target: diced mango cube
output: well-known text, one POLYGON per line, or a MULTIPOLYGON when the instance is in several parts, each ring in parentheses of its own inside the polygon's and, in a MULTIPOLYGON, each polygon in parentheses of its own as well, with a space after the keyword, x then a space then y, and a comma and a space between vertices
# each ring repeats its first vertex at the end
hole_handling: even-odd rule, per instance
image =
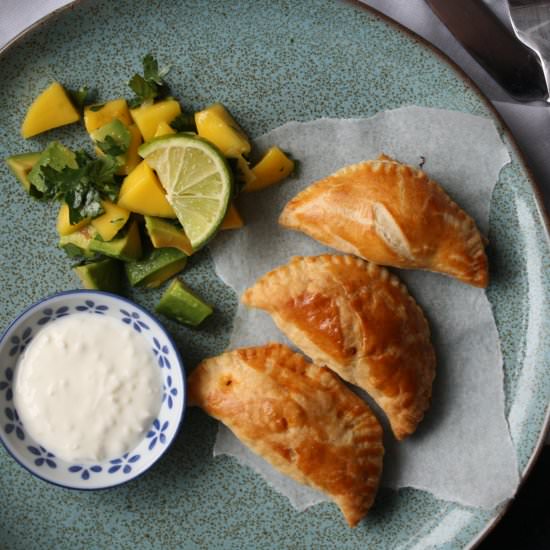
POLYGON ((154 135, 154 137, 159 137, 161 136, 168 135, 176 133, 176 132, 167 122, 163 121, 161 121, 158 126, 156 131, 154 135))
POLYGON ((119 193, 118 205, 131 211, 137 213, 150 216, 170 218, 176 218, 174 211, 168 202, 163 188, 156 175, 146 162, 142 161, 124 180, 119 193))
POLYGON ((223 154, 228 157, 237 157, 240 155, 249 153, 251 149, 250 143, 246 135, 223 105, 219 103, 215 103, 202 111, 195 113, 195 119, 198 135, 206 139, 218 147, 223 154))
POLYGON ((131 134, 131 141, 126 154, 126 159, 125 163, 118 172, 119 174, 126 175, 133 171, 141 161, 141 158, 138 153, 139 146, 142 144, 142 137, 138 128, 134 123, 127 128, 131 134))
POLYGON ((118 232, 126 223, 131 213, 126 209, 109 201, 102 201, 102 206, 104 210, 104 213, 97 217, 91 220, 91 224, 96 230, 104 241, 109 241, 113 239, 118 232))
POLYGON ((80 116, 77 110, 71 102, 66 92, 60 83, 54 82, 37 97, 30 106, 27 112, 21 128, 21 133, 24 138, 29 138, 45 131, 78 121, 80 116))
POLYGON ((143 137, 144 141, 148 141, 154 137, 158 127, 161 122, 169 123, 181 113, 181 108, 179 104, 176 100, 171 99, 161 101, 148 105, 143 105, 130 111, 132 117, 139 129, 143 137))
POLYGON ((127 126, 131 125, 132 123, 126 100, 122 98, 119 98, 102 104, 86 106, 84 110, 84 124, 88 134, 107 124, 113 120, 118 119, 127 126))
POLYGON ((62 203, 58 215, 56 228, 60 236, 65 236, 75 232, 79 230, 88 224, 91 221, 87 218, 75 224, 70 224, 69 212, 69 208, 66 203, 62 203))
POLYGON ((41 152, 35 152, 31 153, 25 153, 11 156, 6 159, 6 162, 9 168, 19 181, 27 193, 33 193, 33 187, 28 177, 30 172, 41 156, 41 152))
POLYGON ((247 192, 252 191, 256 191, 277 183, 287 177, 294 169, 294 161, 287 157, 282 150, 275 146, 269 149, 263 157, 256 165, 252 167, 252 171, 255 175, 256 179, 245 186, 242 190, 247 192))
POLYGON ((221 230, 237 229, 242 227, 245 225, 243 220, 238 211, 234 203, 230 203, 230 204, 224 219, 220 227, 221 230))

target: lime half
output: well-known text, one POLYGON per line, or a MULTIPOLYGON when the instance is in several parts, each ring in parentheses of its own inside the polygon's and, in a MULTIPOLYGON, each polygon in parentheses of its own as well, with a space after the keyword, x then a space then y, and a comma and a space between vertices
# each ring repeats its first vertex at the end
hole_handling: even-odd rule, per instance
POLYGON ((166 192, 166 198, 174 210, 194 250, 199 249, 214 235, 224 219, 232 193, 232 175, 226 160, 216 147, 205 140, 191 134, 177 134, 170 136, 164 136, 145 143, 139 149, 139 153, 156 173, 166 192))

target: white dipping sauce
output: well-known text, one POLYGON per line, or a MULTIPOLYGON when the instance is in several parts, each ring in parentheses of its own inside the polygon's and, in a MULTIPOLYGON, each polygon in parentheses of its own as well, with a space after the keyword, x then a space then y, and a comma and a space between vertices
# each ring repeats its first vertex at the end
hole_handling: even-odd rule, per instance
POLYGON ((56 320, 37 333, 17 365, 14 387, 14 403, 27 432, 41 445, 57 456, 68 461, 97 461, 118 457, 130 450, 138 443, 160 410, 162 389, 160 374, 152 353, 142 338, 128 326, 115 319, 105 316, 86 314, 76 314, 56 320))

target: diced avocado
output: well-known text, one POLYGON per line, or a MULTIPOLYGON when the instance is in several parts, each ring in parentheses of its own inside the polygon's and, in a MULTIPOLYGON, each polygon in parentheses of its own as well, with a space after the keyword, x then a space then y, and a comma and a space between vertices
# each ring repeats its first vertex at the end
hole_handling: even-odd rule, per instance
POLYGON ((57 82, 53 82, 50 86, 43 91, 33 102, 30 106, 27 112, 21 128, 21 133, 24 138, 28 138, 49 130, 55 128, 78 121, 80 119, 80 115, 71 102, 65 90, 61 84, 57 82))
POLYGON ((73 268, 81 280, 84 288, 89 289, 95 289, 107 291, 119 294, 122 292, 124 279, 123 275, 122 262, 111 258, 103 258, 96 261, 88 262, 73 268))
POLYGON ((165 291, 156 307, 157 312, 181 323, 193 326, 197 326, 214 311, 212 307, 203 301, 183 284, 179 279, 175 278, 165 291))
POLYGON ((28 178, 30 182, 38 191, 43 192, 46 190, 43 173, 40 168, 48 166, 60 172, 64 167, 77 168, 77 165, 74 153, 60 143, 55 141, 50 143, 42 153, 29 173, 28 178))
POLYGON ((128 280, 132 286, 141 286, 149 288, 156 288, 169 279, 184 269, 187 261, 187 256, 179 250, 174 248, 161 248, 157 249, 153 249, 144 259, 133 262, 126 262, 125 267, 126 273, 128 280))
POLYGON ((9 168, 19 181, 27 193, 29 193, 32 197, 40 194, 34 187, 29 180, 28 176, 31 170, 40 157, 41 153, 39 152, 32 153, 25 153, 11 156, 5 160, 9 168))
POLYGON ((167 247, 176 248, 189 256, 193 254, 193 248, 183 229, 178 227, 173 224, 162 219, 150 216, 145 216, 145 227, 152 243, 155 248, 163 248, 167 247))
POLYGON ((89 246, 90 251, 124 261, 131 261, 139 259, 142 255, 141 240, 138 225, 136 220, 132 220, 127 227, 120 235, 110 241, 104 241, 98 236, 90 241, 89 246))
POLYGON ((132 139, 132 134, 128 128, 117 117, 100 128, 91 132, 90 136, 101 153, 99 154, 108 154, 115 157, 119 167, 123 167, 127 159, 127 155, 132 139))
POLYGON ((71 257, 76 257, 81 256, 88 257, 92 257, 96 254, 91 250, 90 246, 97 233, 89 224, 83 228, 67 235, 62 236, 59 241, 59 247, 63 249, 71 257))

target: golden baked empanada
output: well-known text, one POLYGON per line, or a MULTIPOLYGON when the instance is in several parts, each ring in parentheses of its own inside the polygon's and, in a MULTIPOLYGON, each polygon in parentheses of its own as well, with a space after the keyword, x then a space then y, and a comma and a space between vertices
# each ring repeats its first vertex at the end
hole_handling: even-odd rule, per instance
POLYGON ((435 355, 431 342, 428 324, 421 310, 402 283, 384 268, 351 256, 324 255, 313 257, 295 257, 289 263, 266 274, 242 295, 242 301, 245 305, 263 309, 270 313, 278 327, 303 351, 318 364, 328 366, 343 378, 367 391, 387 415, 395 435, 399 440, 413 433, 429 405, 435 370, 435 355))
POLYGON ((488 283, 488 266, 483 239, 474 222, 445 192, 438 184, 431 180, 423 171, 382 156, 379 160, 368 161, 346 167, 323 179, 314 183, 294 197, 285 207, 279 220, 282 225, 303 232, 324 244, 344 252, 353 254, 378 264, 398 267, 423 269, 443 273, 478 287, 486 287, 488 283))
POLYGON ((373 502, 381 476, 383 457, 382 428, 369 407, 351 391, 329 370, 310 363, 301 355, 280 344, 269 344, 264 346, 239 349, 203 361, 189 377, 190 405, 197 405, 229 427, 241 441, 283 473, 302 483, 323 491, 335 501, 350 526, 355 526, 367 513, 373 502))

